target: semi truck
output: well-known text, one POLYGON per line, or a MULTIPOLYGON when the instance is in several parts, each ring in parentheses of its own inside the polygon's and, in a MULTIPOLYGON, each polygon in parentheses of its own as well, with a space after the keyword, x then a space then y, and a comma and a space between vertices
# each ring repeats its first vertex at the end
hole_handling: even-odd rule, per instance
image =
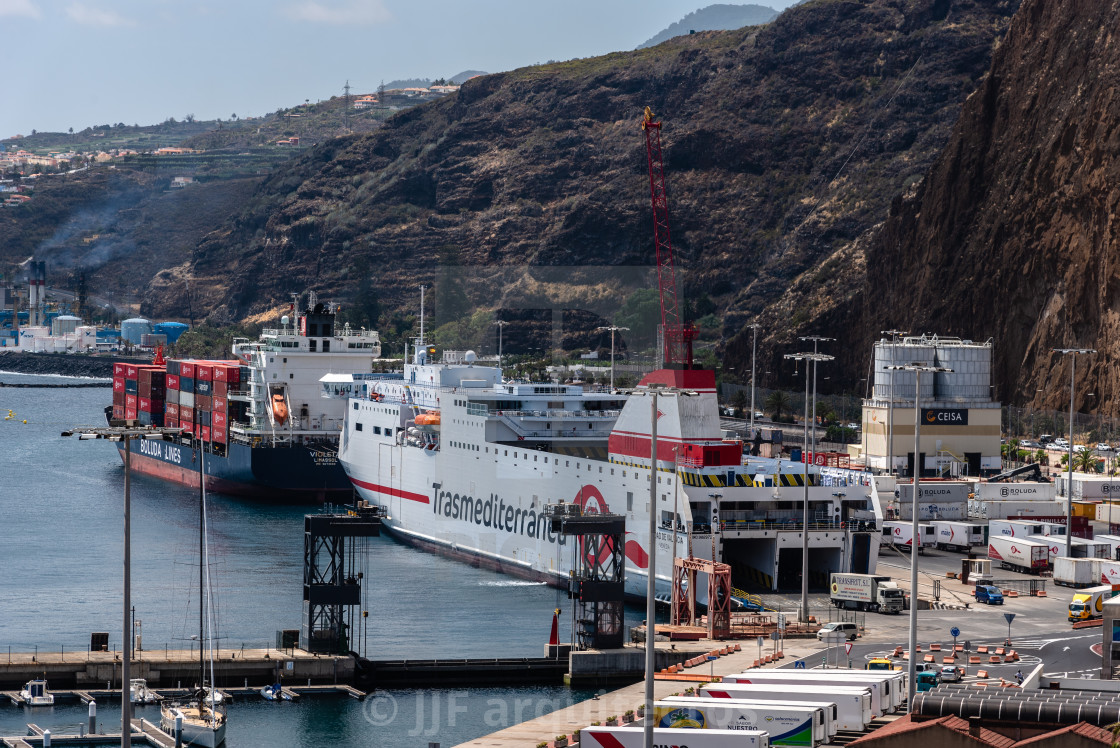
POLYGON ((805 746, 811 748, 830 741, 825 721, 825 708, 819 705, 792 706, 775 702, 671 697, 654 703, 654 728, 685 729, 714 729, 744 731, 766 731, 772 746, 805 746))
POLYGON ((890 577, 877 575, 861 574, 832 573, 830 579, 830 600, 835 607, 887 613, 900 613, 904 607, 904 593, 890 577))
MULTIPOLYGON (((677 746, 691 748, 767 748, 769 741, 767 732, 740 730, 669 728, 655 728, 653 738, 655 746, 677 746)), ((580 748, 642 748, 644 744, 644 727, 613 727, 591 726, 580 730, 580 748)))
MULTIPOLYGON (((1089 540, 1082 538, 1072 537, 1069 549, 1070 555, 1075 558, 1085 558, 1108 559, 1111 549, 1108 543, 1089 540)), ((1066 538, 1057 536, 1033 535, 1028 539, 1045 543, 1049 551, 1049 563, 1053 565, 1057 557, 1066 552, 1066 538)))
POLYGON ((823 686, 759 684, 721 683, 708 685, 700 688, 700 696, 707 698, 747 699, 754 700, 786 702, 791 700, 836 704, 836 726, 838 730, 848 730, 863 731, 875 716, 871 704, 871 694, 867 687, 847 687, 836 685, 823 686))
POLYGON ((919 554, 924 554, 924 547, 934 545, 936 540, 932 525, 926 524, 919 524, 919 536, 916 541, 913 536, 913 527, 911 522, 888 521, 883 523, 883 541, 892 545, 901 550, 910 551, 916 544, 919 554))
POLYGON ((1001 568, 1029 573, 1038 574, 1048 569, 1049 565, 1049 547, 1047 543, 1028 539, 989 535, 988 557, 1000 563, 1001 568))
POLYGON ((1102 560, 1095 558, 1078 558, 1059 556, 1054 559, 1053 578, 1055 584, 1059 585, 1079 588, 1093 586, 1101 583, 1101 568, 1102 560))
POLYGON ((937 548, 953 550, 967 551, 974 546, 986 546, 988 528, 978 523, 962 522, 943 520, 935 520, 932 524, 935 534, 937 548))
POLYGON ((1103 615, 1103 607, 1104 601, 1112 597, 1114 593, 1112 585, 1102 585, 1077 591, 1072 597, 1068 610, 1068 619, 1072 622, 1084 621, 1099 618, 1103 615))

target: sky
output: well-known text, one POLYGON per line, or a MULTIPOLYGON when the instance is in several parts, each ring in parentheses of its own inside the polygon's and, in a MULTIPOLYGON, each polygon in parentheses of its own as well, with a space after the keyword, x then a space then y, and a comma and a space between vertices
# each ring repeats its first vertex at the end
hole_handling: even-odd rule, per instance
MULTIPOLYGON (((464 70, 503 71, 534 64, 632 49, 672 23, 713 0, 321 0, 0 0, 0 68, 6 72, 0 88, 0 138, 38 131, 63 131, 119 122, 145 125, 193 114, 198 119, 258 116, 280 108, 341 95, 348 80, 353 94, 372 93, 380 83, 396 79, 450 77, 464 70)), ((796 0, 754 0, 782 11, 796 0)))

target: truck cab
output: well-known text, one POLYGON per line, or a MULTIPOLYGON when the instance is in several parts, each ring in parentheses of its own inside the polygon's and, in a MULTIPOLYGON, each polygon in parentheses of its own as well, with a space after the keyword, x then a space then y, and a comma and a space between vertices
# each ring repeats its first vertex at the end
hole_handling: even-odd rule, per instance
POLYGON ((865 669, 871 671, 894 671, 894 664, 890 659, 884 658, 873 658, 867 662, 865 669))
POLYGON ((975 588, 975 595, 977 603, 984 603, 990 605, 1002 605, 1005 601, 1002 593, 996 586, 979 584, 975 588))
POLYGON ((931 690, 940 684, 940 675, 937 671, 931 670, 917 673, 916 692, 922 692, 931 690))

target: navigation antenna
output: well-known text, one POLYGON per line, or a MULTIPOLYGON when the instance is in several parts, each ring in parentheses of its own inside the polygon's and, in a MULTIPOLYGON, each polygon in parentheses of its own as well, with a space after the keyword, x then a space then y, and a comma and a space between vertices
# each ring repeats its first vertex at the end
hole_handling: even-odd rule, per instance
POLYGON ((681 324, 669 227, 668 205, 660 138, 661 122, 654 122, 651 108, 645 107, 641 126, 646 135, 651 201, 654 223, 654 237, 660 300, 661 324, 663 339, 662 357, 665 367, 691 369, 693 365, 692 342, 697 332, 690 322, 681 324))

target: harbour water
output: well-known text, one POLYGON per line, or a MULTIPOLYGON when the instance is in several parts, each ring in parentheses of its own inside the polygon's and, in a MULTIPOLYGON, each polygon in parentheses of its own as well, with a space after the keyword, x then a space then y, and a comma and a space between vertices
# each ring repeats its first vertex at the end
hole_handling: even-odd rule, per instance
MULTIPOLYGON (((111 391, 103 389, 0 389, 0 417, 14 412, 14 418, 0 421, 2 452, 0 514, 3 518, 5 575, 0 591, 0 656, 39 649, 80 653, 88 649, 90 632, 109 631, 111 647, 120 647, 124 470, 111 443, 61 437, 59 432, 81 425, 103 425, 102 408, 111 391)), ((539 584, 519 581, 408 548, 386 537, 370 541, 366 551, 368 630, 354 637, 354 646, 372 659, 540 656, 549 632, 554 608, 562 608, 562 621, 571 621, 567 595, 539 584)), ((520 688, 404 690, 378 693, 363 703, 345 697, 309 698, 300 703, 238 702, 231 713, 227 746, 426 746, 430 740, 449 746, 591 696, 561 687, 520 688)), ((271 505, 212 494, 210 502, 210 555, 216 591, 221 647, 269 646, 279 629, 299 628, 302 590, 302 516, 315 508, 271 505)), ((145 650, 191 647, 197 619, 189 613, 189 604, 197 605, 197 491, 140 476, 132 479, 132 598, 145 650)), ((0 734, 23 734, 26 723, 73 728, 86 721, 84 705, 27 710, 0 704, 0 734)), ((0 382, 58 382, 66 380, 0 373, 0 382)), ((98 721, 108 727, 120 719, 112 704, 99 705, 98 721)))

